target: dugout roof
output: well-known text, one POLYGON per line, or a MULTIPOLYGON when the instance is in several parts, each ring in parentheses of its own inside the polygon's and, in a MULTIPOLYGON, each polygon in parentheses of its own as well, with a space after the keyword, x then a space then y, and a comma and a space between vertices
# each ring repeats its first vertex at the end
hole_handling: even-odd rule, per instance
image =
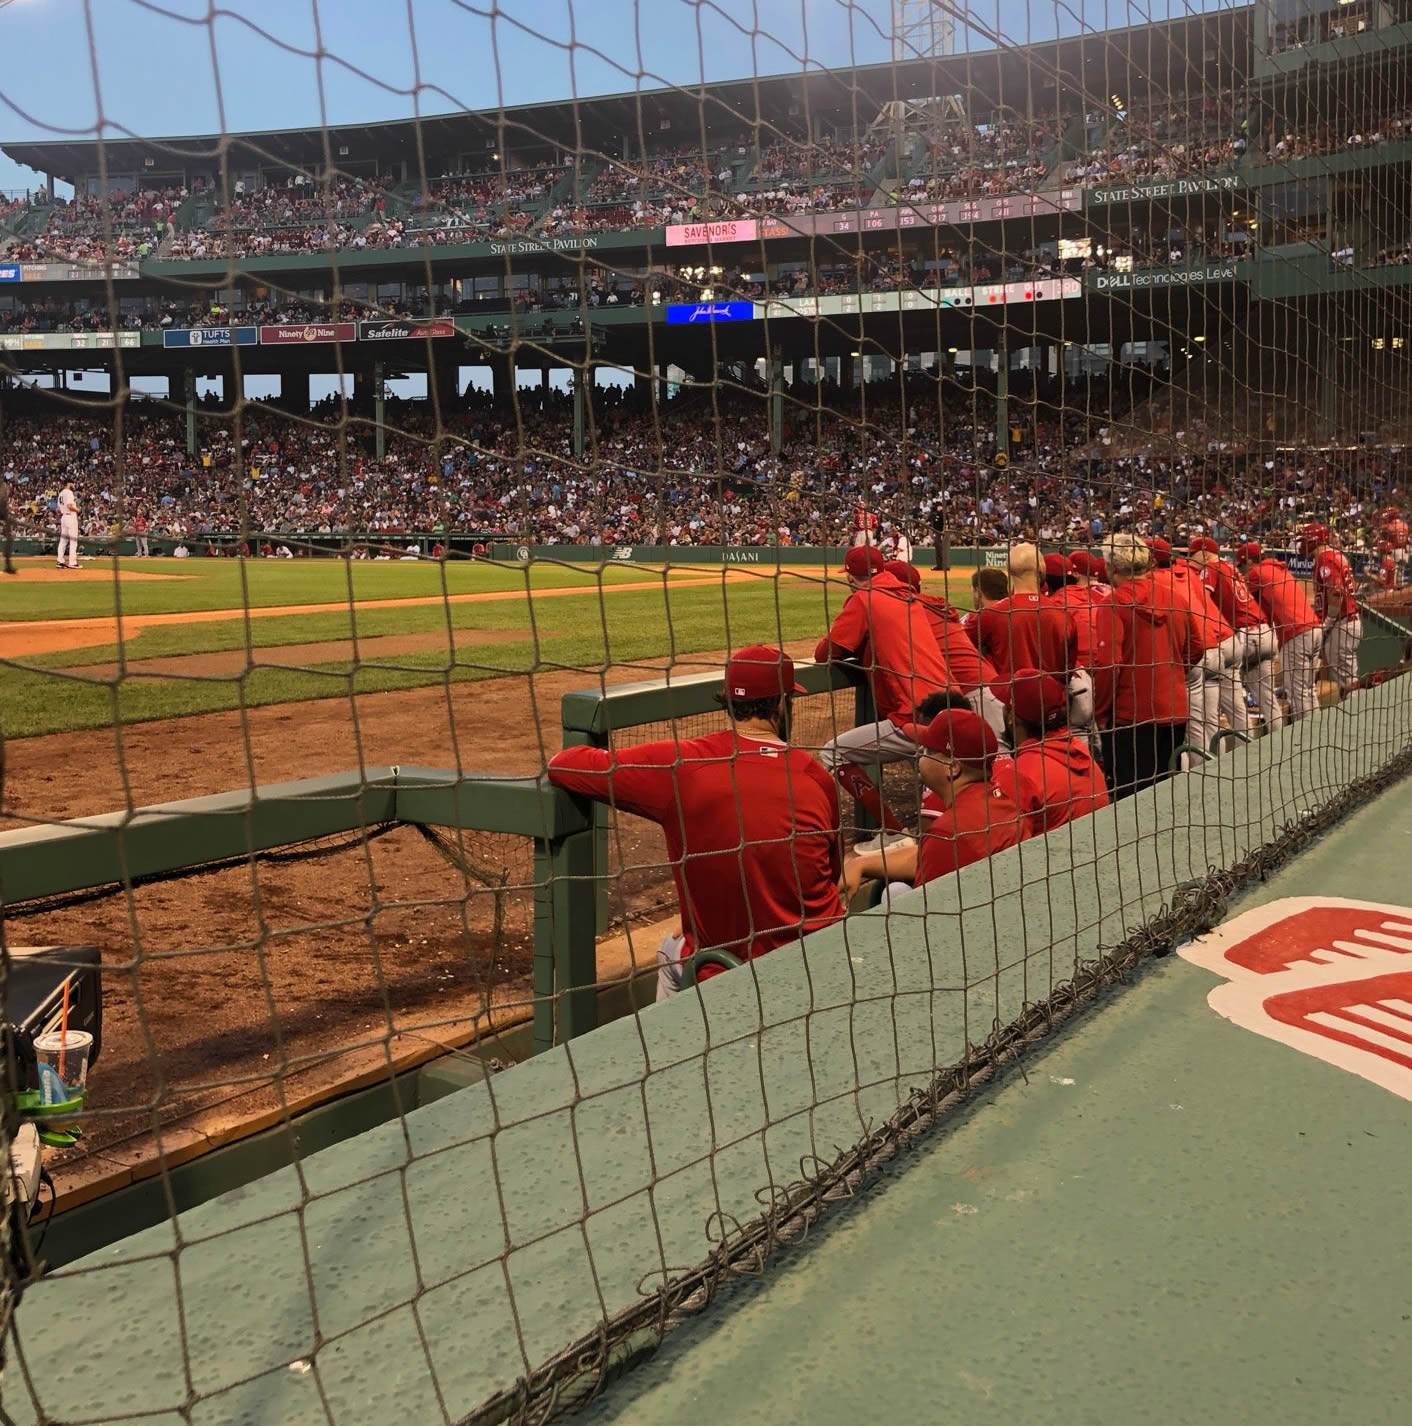
MULTIPOLYGON (((696 142, 705 122, 708 147, 763 123, 785 137, 804 137, 811 119, 856 130, 867 126, 886 102, 957 94, 977 117, 1002 109, 1039 116, 1107 104, 1116 93, 1125 104, 1140 104, 1147 96, 1241 86, 1250 75, 1254 8, 1248 6, 1123 29, 1089 33, 1027 46, 1013 46, 1008 35, 997 36, 1003 47, 931 59, 737 79, 690 88, 660 87, 563 101, 352 125, 155 138, 116 134, 103 140, 105 166, 112 172, 138 171, 150 159, 158 170, 214 164, 225 154, 231 161, 310 168, 369 158, 418 170, 424 151, 428 175, 448 171, 452 159, 473 150, 521 152, 586 147, 616 152, 625 135, 637 144, 696 142)), ((68 183, 99 171, 99 142, 67 139, 3 144, 8 158, 68 183)))

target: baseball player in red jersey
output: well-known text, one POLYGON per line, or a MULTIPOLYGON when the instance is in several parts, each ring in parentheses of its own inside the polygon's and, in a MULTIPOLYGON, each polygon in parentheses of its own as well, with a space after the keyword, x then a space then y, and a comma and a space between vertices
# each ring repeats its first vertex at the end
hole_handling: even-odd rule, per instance
POLYGON ((1384 541, 1377 545, 1378 564, 1376 582, 1382 589, 1390 591, 1398 586, 1398 568, 1391 544, 1384 541))
POLYGON ((1117 621, 1112 605, 1113 592, 1102 560, 1081 549, 1072 553, 1067 560, 1070 582, 1064 596, 1075 630, 1083 663, 1092 679, 1094 727, 1100 731, 1111 726, 1114 691, 1114 670, 1118 641, 1117 621))
POLYGON ((1282 561, 1264 557, 1259 543, 1247 542, 1237 548, 1237 561, 1248 588, 1272 627, 1281 655, 1284 685, 1290 703, 1292 720, 1304 717, 1317 709, 1316 667, 1322 639, 1319 621, 1299 582, 1282 561))
POLYGON ((1153 555, 1137 536, 1121 531, 1108 539, 1106 563, 1114 589, 1114 606, 1119 630, 1113 732, 1106 738, 1113 798, 1124 798, 1167 776, 1172 753, 1185 739, 1189 706, 1187 669, 1200 663, 1203 649, 1188 607, 1172 594, 1170 571, 1152 567, 1153 555))
POLYGON ((879 526, 879 517, 866 509, 863 502, 859 501, 855 506, 853 517, 853 531, 851 543, 852 547, 868 547, 876 544, 879 526))
POLYGON ((1008 791, 990 780, 999 745, 994 733, 981 717, 969 711, 945 710, 917 732, 921 755, 918 765, 919 777, 940 806, 934 815, 925 820, 920 841, 847 858, 844 872, 845 888, 851 893, 866 879, 886 881, 888 899, 1014 845, 1027 837, 1030 831, 1008 791))
POLYGON ((1037 546, 1026 542, 1012 546, 1009 553, 1010 597, 985 607, 977 617, 978 646, 995 667, 1002 689, 1016 668, 1035 667, 1059 677, 1070 690, 1070 725, 1087 729, 1093 722, 1092 678, 1084 667, 1077 629, 1063 598, 1042 592, 1044 566, 1037 546))
POLYGON ((1014 754, 996 759, 991 780, 1008 791, 1027 821, 1030 835, 1038 836, 1109 804, 1107 783, 1086 739, 1073 736, 1068 727, 1068 695, 1064 686, 1051 676, 1029 668, 1017 671, 1010 686, 1009 714, 1014 754))
POLYGON ((1356 599, 1356 582, 1348 559, 1332 545, 1332 534, 1327 525, 1316 524, 1304 527, 1299 540, 1300 553, 1314 555, 1314 609, 1323 627, 1323 653, 1331 676, 1345 695, 1357 686, 1357 651, 1361 642, 1361 618, 1356 599))
MULTIPOLYGON (((659 950, 658 1000, 679 989, 683 962, 699 948, 721 948, 743 959, 761 955, 841 918, 845 910, 838 891, 841 868, 838 790, 823 768, 805 752, 788 746, 795 683, 793 662, 778 649, 755 645, 741 650, 728 662, 721 701, 732 724, 727 730, 691 740, 654 742, 615 750, 576 746, 557 753, 548 765, 548 779, 556 786, 657 822, 663 829, 676 883, 682 919, 681 933, 665 939, 659 950)), ((703 966, 700 979, 718 972, 703 966)))
POLYGON ((818 663, 833 659, 860 660, 866 668, 879 718, 876 723, 860 725, 829 741, 819 753, 825 767, 886 831, 901 832, 901 826, 865 770, 895 761, 912 761, 917 749, 909 731, 918 705, 931 693, 946 689, 949 679, 946 663, 922 608, 910 598, 910 589, 886 572, 881 551, 869 546, 849 550, 843 563, 852 592, 815 651, 818 663))
POLYGON ((1009 556, 1010 595, 1004 599, 986 605, 977 616, 978 647, 994 667, 1002 685, 1008 682, 1017 667, 1037 667, 1066 680, 1077 661, 1075 636, 1067 610, 1041 591, 1042 568, 1037 547, 1032 544, 1023 543, 1012 546, 1009 556))
POLYGON ((997 677, 994 669, 979 652, 964 628, 959 613, 942 599, 921 593, 922 585, 921 574, 913 565, 891 560, 884 569, 912 592, 912 598, 922 609, 944 658, 951 683, 966 695, 971 709, 988 722, 999 738, 1005 739, 1005 718, 1003 705, 992 689, 997 677))
MULTIPOLYGON (((1270 732, 1283 725, 1282 711, 1275 695, 1274 660, 1278 645, 1273 629, 1241 576, 1231 564, 1221 558, 1218 543, 1210 537, 1197 537, 1190 542, 1190 558, 1226 621, 1232 626, 1240 653, 1240 669, 1246 686, 1255 698, 1266 728, 1270 732)), ((1220 709, 1231 727, 1247 731, 1249 722, 1244 701, 1235 709, 1228 707, 1224 697, 1220 709)))

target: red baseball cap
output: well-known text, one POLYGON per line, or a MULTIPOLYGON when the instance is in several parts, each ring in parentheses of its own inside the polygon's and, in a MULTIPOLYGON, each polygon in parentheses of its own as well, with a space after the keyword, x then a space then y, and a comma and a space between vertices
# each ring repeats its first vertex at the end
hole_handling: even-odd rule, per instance
POLYGON ((1068 696, 1065 687, 1054 677, 1032 668, 1015 671, 1009 689, 1009 702, 1015 714, 1030 726, 1048 729, 1066 720, 1068 712, 1068 696))
POLYGON ((1067 561, 1063 555, 1057 552, 1048 552, 1043 557, 1046 577, 1063 580, 1067 577, 1068 571, 1067 561))
POLYGON ((922 587, 922 581, 921 572, 909 562, 900 560, 892 560, 885 563, 884 570, 895 577, 901 582, 910 586, 913 590, 920 591, 922 587))
POLYGON ((1189 545, 1189 553, 1193 554, 1200 553, 1206 553, 1219 556, 1220 551, 1218 541, 1208 536, 1198 536, 1192 538, 1189 545))
POLYGON ((844 567, 846 573, 856 578, 868 578, 884 569, 886 565, 886 561, 881 551, 874 546, 859 546, 850 549, 845 556, 844 567))
POLYGON ((1147 546, 1152 554, 1154 562, 1157 566, 1163 568, 1170 567, 1172 560, 1172 548, 1169 542, 1160 537, 1154 537, 1147 540, 1147 546))
POLYGON ((1093 579, 1103 579, 1106 574, 1106 568, 1101 558, 1086 550, 1079 550, 1069 554, 1066 564, 1069 571, 1078 576, 1093 579))
POLYGON ((918 744, 928 752, 948 755, 959 762, 977 764, 987 769, 998 752, 999 744, 995 733, 984 720, 972 712, 955 709, 947 709, 938 714, 929 724, 918 730, 918 744))
POLYGON ((1238 545, 1236 551, 1237 559, 1241 562, 1246 562, 1259 560, 1262 554, 1262 549, 1259 543, 1254 541, 1250 541, 1238 545))
POLYGON ((794 665, 791 659, 778 648, 755 644, 740 650, 727 662, 724 681, 724 692, 728 698, 752 700, 775 698, 788 693, 801 694, 806 691, 796 683, 794 665))

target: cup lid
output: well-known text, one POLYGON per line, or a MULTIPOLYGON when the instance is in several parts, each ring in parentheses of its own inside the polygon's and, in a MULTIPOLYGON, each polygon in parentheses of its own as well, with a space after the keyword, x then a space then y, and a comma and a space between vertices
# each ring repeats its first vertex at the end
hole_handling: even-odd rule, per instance
POLYGON ((35 1048, 47 1051, 60 1051, 70 1052, 90 1048, 92 1043, 92 1035, 88 1032, 70 1028, 64 1036, 57 1030, 34 1037, 35 1048))

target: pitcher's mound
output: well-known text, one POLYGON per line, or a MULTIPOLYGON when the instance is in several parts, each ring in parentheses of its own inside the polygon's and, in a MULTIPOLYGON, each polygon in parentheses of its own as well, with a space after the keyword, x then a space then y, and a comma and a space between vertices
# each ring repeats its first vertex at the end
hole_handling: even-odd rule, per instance
MULTIPOLYGON (((58 569, 51 561, 37 560, 17 560, 16 564, 17 574, 13 576, 0 575, 0 579, 26 584, 54 582, 113 582, 115 571, 113 565, 104 563, 82 564, 76 569, 58 569)), ((122 582, 180 579, 191 577, 178 573, 160 573, 135 570, 120 566, 116 572, 122 582)))

